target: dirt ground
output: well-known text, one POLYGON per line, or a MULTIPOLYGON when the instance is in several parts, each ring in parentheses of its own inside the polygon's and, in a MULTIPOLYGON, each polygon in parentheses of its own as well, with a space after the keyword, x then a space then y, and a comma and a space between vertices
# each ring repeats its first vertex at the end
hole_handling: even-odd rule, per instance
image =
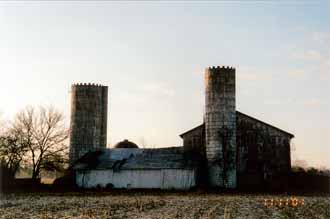
POLYGON ((152 219, 165 218, 163 219, 184 218, 190 219, 197 218, 240 218, 244 219, 267 218, 330 218, 330 196, 308 196, 274 195, 211 194, 199 193, 136 193, 136 192, 120 194, 106 193, 91 193, 54 193, 14 194, 1 195, 0 208, 0 218, 17 219, 33 218, 37 219, 70 218, 79 219, 102 218, 148 218, 152 219))

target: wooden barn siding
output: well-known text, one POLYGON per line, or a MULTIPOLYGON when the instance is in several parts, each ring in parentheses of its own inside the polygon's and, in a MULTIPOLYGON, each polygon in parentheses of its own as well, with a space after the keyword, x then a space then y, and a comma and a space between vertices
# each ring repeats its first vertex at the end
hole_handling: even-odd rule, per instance
POLYGON ((238 158, 238 169, 239 173, 254 172, 262 173, 267 172, 270 174, 283 173, 287 173, 291 170, 290 149, 290 136, 270 126, 244 116, 238 116, 237 123, 237 136, 238 158))
POLYGON ((76 182, 79 187, 86 188, 93 188, 98 186, 105 187, 109 184, 112 184, 114 188, 151 189, 169 189, 188 190, 196 185, 196 177, 195 170, 185 169, 172 169, 150 170, 122 170, 119 172, 115 172, 111 170, 99 170, 77 171, 76 174, 76 182))
POLYGON ((188 133, 183 136, 183 144, 184 150, 186 153, 190 153, 191 152, 196 153, 204 157, 206 157, 205 144, 205 130, 204 126, 201 126, 201 128, 197 128, 194 130, 188 133))

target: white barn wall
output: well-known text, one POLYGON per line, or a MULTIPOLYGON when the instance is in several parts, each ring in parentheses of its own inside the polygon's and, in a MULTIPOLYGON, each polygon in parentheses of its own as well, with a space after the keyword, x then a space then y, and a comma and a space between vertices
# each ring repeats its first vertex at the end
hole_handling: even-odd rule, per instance
POLYGON ((99 170, 77 171, 76 174, 76 182, 79 187, 88 188, 93 188, 98 186, 105 187, 110 183, 116 188, 133 188, 154 189, 174 189, 187 190, 196 185, 196 175, 195 170, 191 169, 170 169, 148 170, 122 170, 119 172, 115 172, 111 169, 107 170, 99 170))
POLYGON ((188 189, 193 187, 196 186, 196 177, 195 170, 177 169, 163 169, 162 172, 162 178, 163 180, 162 185, 162 189, 171 189, 175 188, 180 189, 188 189))

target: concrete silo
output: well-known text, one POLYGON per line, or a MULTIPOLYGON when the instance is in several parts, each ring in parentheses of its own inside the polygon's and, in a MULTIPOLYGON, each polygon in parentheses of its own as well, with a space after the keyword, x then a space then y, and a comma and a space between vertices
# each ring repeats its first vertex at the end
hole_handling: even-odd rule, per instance
POLYGON ((74 84, 71 88, 71 111, 70 134, 70 166, 87 152, 103 150, 106 148, 107 140, 107 119, 108 97, 108 87, 106 86, 90 84, 74 84))

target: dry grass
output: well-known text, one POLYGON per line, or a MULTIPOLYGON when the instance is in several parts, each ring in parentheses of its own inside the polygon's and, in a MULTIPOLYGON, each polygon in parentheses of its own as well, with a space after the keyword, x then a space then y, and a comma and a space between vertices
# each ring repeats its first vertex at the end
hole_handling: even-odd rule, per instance
POLYGON ((317 196, 313 197, 301 196, 297 196, 298 199, 304 199, 305 203, 296 207, 288 206, 282 206, 268 207, 264 205, 264 199, 284 200, 293 196, 250 195, 207 194, 187 193, 162 193, 154 194, 150 193, 134 193, 114 194, 108 193, 104 194, 92 193, 41 194, 13 194, 2 196, 0 206, 0 218, 20 219, 25 218, 47 219, 56 218, 71 218, 80 219, 103 218, 166 218, 170 219, 177 218, 229 218, 240 218, 244 219, 269 218, 330 218, 330 196, 317 196))

